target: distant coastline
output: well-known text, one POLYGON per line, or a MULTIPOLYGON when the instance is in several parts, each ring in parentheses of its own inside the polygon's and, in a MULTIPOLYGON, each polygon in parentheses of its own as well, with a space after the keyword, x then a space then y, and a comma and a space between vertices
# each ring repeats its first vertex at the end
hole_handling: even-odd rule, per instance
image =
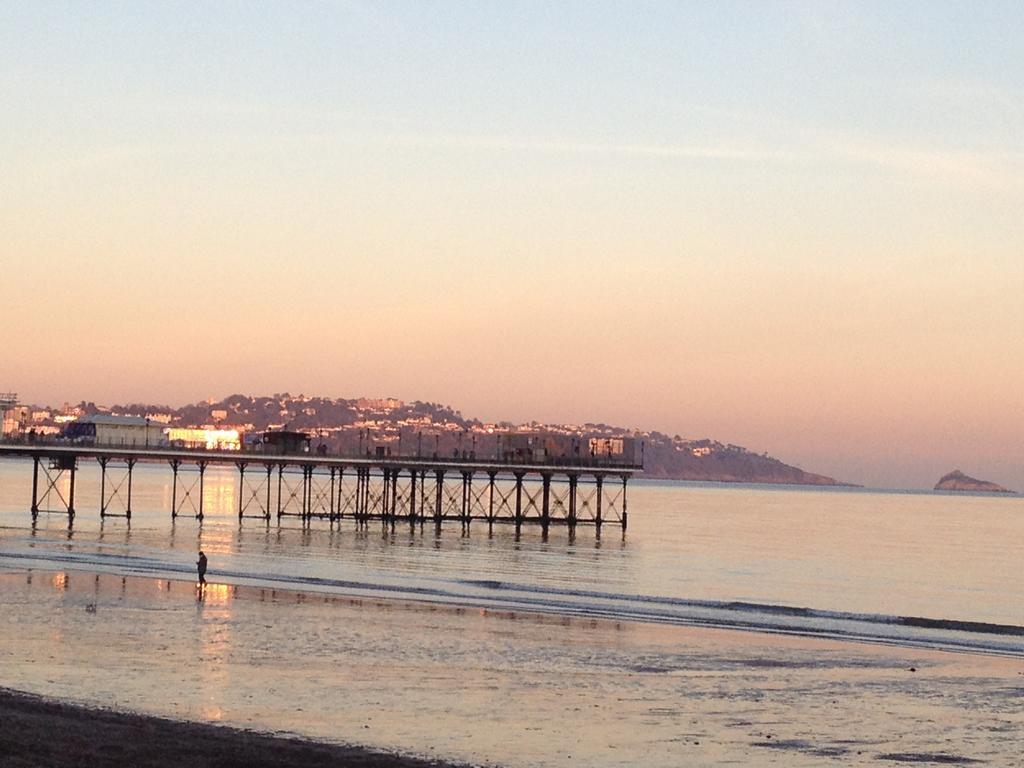
POLYGON ((654 442, 653 449, 648 449, 643 476, 647 478, 715 482, 859 487, 854 484, 843 482, 834 478, 810 472, 787 464, 767 454, 756 454, 739 446, 725 445, 708 440, 702 440, 690 445, 680 445, 665 441, 654 442))
POLYGON ((20 434, 56 438, 76 419, 98 414, 142 417, 155 426, 233 430, 250 436, 281 429, 302 431, 312 436, 313 446, 330 454, 353 455, 382 451, 388 455, 492 458, 507 452, 510 435, 534 435, 553 445, 570 444, 578 457, 587 455, 589 437, 606 442, 623 438, 640 448, 639 455, 628 459, 643 462, 645 478, 694 481, 835 486, 852 486, 835 478, 797 468, 765 453, 755 453, 745 447, 708 438, 691 438, 600 423, 568 424, 485 422, 464 415, 450 406, 424 401, 406 402, 396 398, 332 398, 281 393, 268 396, 231 395, 218 401, 210 400, 174 408, 161 404, 134 403, 106 406, 87 401, 60 407, 24 405, 18 407, 20 434))
POLYGON ((750 486, 755 487, 776 486, 780 488, 793 487, 800 487, 810 489, 844 489, 901 493, 935 493, 930 489, 903 489, 873 488, 860 484, 838 481, 831 483, 820 483, 731 479, 683 478, 678 477, 656 476, 645 474, 637 474, 631 482, 668 483, 683 483, 698 486, 750 486))

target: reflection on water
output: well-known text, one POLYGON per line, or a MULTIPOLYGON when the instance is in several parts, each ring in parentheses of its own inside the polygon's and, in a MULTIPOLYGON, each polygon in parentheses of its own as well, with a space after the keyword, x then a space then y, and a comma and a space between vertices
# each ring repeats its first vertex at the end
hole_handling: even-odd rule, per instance
POLYGON ((227 663, 231 649, 231 588, 224 584, 208 583, 195 589, 199 621, 199 645, 197 657, 200 673, 200 694, 202 703, 199 709, 200 718, 211 721, 220 721, 224 715, 220 704, 224 699, 224 690, 228 684, 230 667, 227 663))
MULTIPOLYGON (((101 542, 105 541, 109 541, 126 544, 131 541, 131 525, 130 521, 126 520, 114 523, 104 518, 100 520, 97 536, 97 541, 101 542)), ((69 532, 73 527, 73 523, 69 525, 69 532)))
MULTIPOLYGON (((208 583, 196 588, 197 602, 204 611, 210 608, 219 608, 227 606, 232 596, 232 590, 238 588, 225 584, 208 583)), ((226 614, 215 614, 218 615, 228 615, 226 614)))
POLYGON ((204 482, 204 494, 203 498, 204 510, 204 516, 209 510, 212 515, 236 514, 237 510, 236 482, 234 476, 226 476, 222 473, 213 473, 208 468, 206 480, 204 482))
POLYGON ((199 525, 195 533, 195 547, 197 552, 201 549, 205 551, 208 557, 223 554, 228 554, 236 550, 238 539, 235 530, 227 526, 199 525))
POLYGON ((183 583, 104 575, 25 581, 22 574, 0 574, 0 608, 10 620, 0 624, 0 678, 11 687, 139 711, 310 735, 319 738, 523 768, 574 763, 602 768, 724 764, 763 765, 775 759, 762 745, 771 740, 787 744, 778 764, 808 768, 841 759, 867 766, 887 754, 934 754, 942 744, 945 763, 983 758, 993 765, 1016 765, 1024 720, 1015 660, 747 634, 344 597, 211 583, 204 591, 183 583))
POLYGON ((294 518, 238 521, 238 474, 231 468, 209 467, 204 477, 204 521, 170 515, 170 469, 165 466, 136 466, 132 520, 98 517, 98 468, 81 469, 76 482, 77 514, 70 529, 65 515, 41 515, 34 526, 26 509, 31 490, 31 463, 0 462, 0 558, 33 552, 51 559, 53 568, 66 569, 75 565, 58 557, 90 558, 82 567, 192 579, 196 552, 201 548, 209 555, 211 575, 239 583, 277 581, 356 594, 349 584, 375 585, 383 592, 407 597, 427 589, 440 600, 449 595, 492 595, 500 588, 801 606, 837 611, 1021 624, 1015 605, 1024 604, 1024 584, 1017 578, 1018 558, 1014 543, 1024 540, 1022 501, 1012 498, 893 494, 843 491, 632 484, 630 488, 631 528, 627 536, 609 527, 600 538, 592 528, 553 529, 547 539, 535 528, 473 526, 464 534, 456 523, 436 533, 432 525, 356 528, 350 519, 336 525, 320 519, 307 526, 294 518))

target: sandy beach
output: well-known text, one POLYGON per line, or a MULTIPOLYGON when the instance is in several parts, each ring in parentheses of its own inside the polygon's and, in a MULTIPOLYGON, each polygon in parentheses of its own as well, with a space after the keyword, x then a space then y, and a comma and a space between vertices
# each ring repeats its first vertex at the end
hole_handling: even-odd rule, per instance
POLYGON ((1022 765, 1019 746, 1024 736, 1024 663, 1015 658, 751 632, 498 612, 213 584, 201 595, 191 583, 94 573, 32 571, 0 574, 0 602, 7 620, 0 629, 0 680, 5 687, 51 699, 50 703, 9 693, 4 700, 4 738, 8 765, 299 765, 427 765, 419 759, 505 766, 742 764, 802 766, 896 763, 1022 765), (216 725, 312 740, 313 744, 256 736, 216 725), (64 757, 36 759, 33 744, 64 757), (152 747, 163 739, 180 751, 152 747))

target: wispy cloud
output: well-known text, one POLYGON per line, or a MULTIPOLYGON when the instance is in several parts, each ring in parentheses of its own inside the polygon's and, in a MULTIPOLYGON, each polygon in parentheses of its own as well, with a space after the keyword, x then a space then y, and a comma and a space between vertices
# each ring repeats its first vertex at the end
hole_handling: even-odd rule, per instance
POLYGON ((399 134, 379 138, 389 144, 413 147, 550 153, 560 154, 613 155, 629 157, 657 157, 693 160, 744 161, 756 161, 765 162, 791 160, 796 158, 786 151, 728 145, 676 144, 617 142, 599 142, 572 140, 522 139, 507 137, 487 137, 453 134, 399 134))
POLYGON ((939 149, 860 139, 846 138, 829 142, 827 151, 844 161, 874 166, 897 174, 966 186, 999 190, 1024 189, 1024 155, 1017 153, 998 153, 939 149))
MULTIPOLYGON (((826 172, 860 167, 904 179, 984 191, 1024 191, 1024 153, 1009 151, 973 151, 925 144, 902 143, 864 134, 816 130, 793 124, 791 131, 773 130, 770 136, 752 136, 734 141, 678 142, 598 141, 573 137, 544 137, 420 130, 381 115, 323 114, 321 120, 297 119, 290 125, 258 130, 229 123, 222 130, 190 132, 187 140, 118 142, 83 148, 77 159, 80 164, 95 164, 146 156, 186 155, 193 158, 207 152, 225 155, 320 153, 328 155, 356 147, 447 153, 519 153, 525 156, 582 156, 612 160, 660 160, 683 163, 719 164, 733 168, 758 167, 817 169, 826 172), (315 122, 327 125, 310 131, 296 130, 300 125, 315 122)), ((228 101, 213 106, 227 113, 246 112, 246 105, 228 101)), ((191 109, 197 105, 177 103, 176 108, 191 109)))
POLYGON ((1024 153, 965 151, 922 145, 910 145, 842 134, 823 134, 796 147, 795 140, 780 146, 725 144, 675 144, 529 139, 442 134, 438 135, 397 134, 372 139, 394 146, 491 151, 502 151, 673 159, 687 161, 817 166, 822 168, 837 164, 869 166, 908 177, 963 186, 997 189, 1024 189, 1024 153))

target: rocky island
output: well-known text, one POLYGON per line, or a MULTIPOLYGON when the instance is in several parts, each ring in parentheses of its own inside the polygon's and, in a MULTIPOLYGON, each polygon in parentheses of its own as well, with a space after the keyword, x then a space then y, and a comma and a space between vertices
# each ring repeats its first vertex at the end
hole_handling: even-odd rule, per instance
POLYGON ((984 492, 989 493, 1004 493, 1011 494, 1015 492, 989 481, 980 480, 969 476, 959 470, 955 470, 942 477, 934 487, 935 490, 950 491, 984 492))

